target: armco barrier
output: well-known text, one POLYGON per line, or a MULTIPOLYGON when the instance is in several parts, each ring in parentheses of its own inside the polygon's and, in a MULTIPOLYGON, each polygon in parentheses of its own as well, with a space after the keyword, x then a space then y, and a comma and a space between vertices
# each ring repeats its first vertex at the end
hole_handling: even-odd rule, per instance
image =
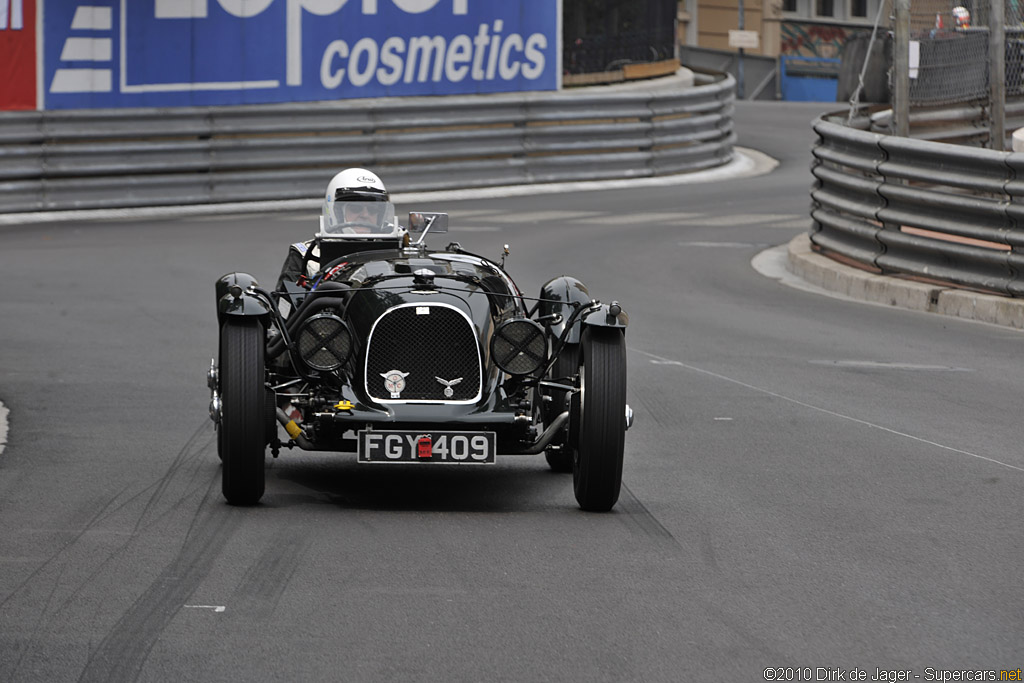
POLYGON ((393 191, 435 190, 546 182, 658 176, 702 169, 731 162, 735 140, 732 121, 735 81, 724 75, 712 84, 684 87, 679 79, 666 79, 669 85, 555 93, 523 93, 462 97, 402 98, 275 105, 165 109, 16 112, 0 114, 0 212, 133 207, 315 197, 332 173, 351 165, 376 169, 393 191))
POLYGON ((1024 178, 1024 155, 872 133, 843 126, 844 114, 821 117, 812 125, 819 138, 813 149, 812 227, 811 242, 819 248, 889 274, 903 274, 1016 296, 1024 296, 1024 178))

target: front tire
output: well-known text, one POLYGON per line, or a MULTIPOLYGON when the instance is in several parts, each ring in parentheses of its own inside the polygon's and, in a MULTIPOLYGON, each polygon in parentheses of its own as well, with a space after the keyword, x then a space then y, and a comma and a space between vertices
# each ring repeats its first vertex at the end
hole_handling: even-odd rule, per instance
POLYGON ((577 435, 578 449, 573 464, 573 480, 575 497, 581 508, 588 511, 609 511, 615 504, 620 494, 624 450, 626 393, 626 356, 624 334, 616 328, 585 327, 581 341, 582 360, 580 400, 580 417, 577 435))
POLYGON ((222 462, 222 493, 230 505, 254 505, 259 501, 265 491, 266 399, 264 361, 264 337, 262 325, 256 320, 235 320, 227 319, 221 330, 220 383, 222 402, 222 412, 218 444, 222 462))

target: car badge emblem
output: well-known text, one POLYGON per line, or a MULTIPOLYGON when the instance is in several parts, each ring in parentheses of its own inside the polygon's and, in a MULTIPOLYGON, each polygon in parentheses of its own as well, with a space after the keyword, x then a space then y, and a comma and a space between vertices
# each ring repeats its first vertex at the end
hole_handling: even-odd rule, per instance
POLYGON ((384 379, 385 388, 390 392, 391 398, 395 399, 400 398, 400 394, 406 386, 405 379, 410 373, 406 372, 404 373, 398 370, 392 370, 385 373, 380 374, 384 379))
POLYGON ((459 384, 463 378, 457 378, 449 381, 443 379, 439 377, 435 377, 436 380, 446 387, 443 392, 446 398, 451 398, 454 394, 453 386, 459 384))

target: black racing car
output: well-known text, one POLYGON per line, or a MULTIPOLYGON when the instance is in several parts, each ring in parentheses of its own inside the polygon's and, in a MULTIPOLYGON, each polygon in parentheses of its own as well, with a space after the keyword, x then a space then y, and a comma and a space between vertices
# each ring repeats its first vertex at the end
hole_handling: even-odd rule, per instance
POLYGON ((617 302, 599 303, 575 277, 559 276, 542 285, 538 298, 524 297, 501 265, 462 249, 457 242, 435 252, 425 245, 426 234, 447 232, 447 213, 410 213, 408 232, 399 226, 388 236, 319 235, 305 257, 307 274, 273 292, 260 287, 253 276, 238 272, 222 276, 215 285, 220 333, 219 361, 212 361, 207 381, 212 393, 210 413, 217 429, 223 493, 230 505, 255 505, 264 494, 266 447, 277 457, 282 447, 356 454, 359 463, 421 466, 493 464, 498 456, 544 454, 552 469, 573 473, 575 498, 584 510, 605 511, 614 507, 620 492, 625 433, 633 419, 626 401, 626 356, 624 335, 628 317, 617 302))

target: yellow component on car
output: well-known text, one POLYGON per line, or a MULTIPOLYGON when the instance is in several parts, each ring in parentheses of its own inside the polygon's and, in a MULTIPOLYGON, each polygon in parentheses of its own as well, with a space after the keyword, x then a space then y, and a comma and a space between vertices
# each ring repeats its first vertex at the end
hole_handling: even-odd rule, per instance
POLYGON ((344 411, 352 411, 354 407, 353 403, 347 400, 343 400, 333 406, 337 409, 344 411))
POLYGON ((302 434, 302 430, 293 419, 284 425, 286 430, 290 436, 294 439, 299 437, 302 434))

